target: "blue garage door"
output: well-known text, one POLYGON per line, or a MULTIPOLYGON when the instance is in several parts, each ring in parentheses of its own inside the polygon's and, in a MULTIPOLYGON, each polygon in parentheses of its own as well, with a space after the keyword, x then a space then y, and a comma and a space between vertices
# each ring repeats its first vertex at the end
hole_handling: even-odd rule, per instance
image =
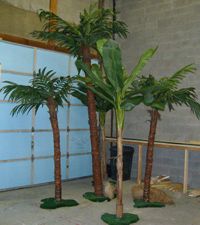
MULTIPOLYGON (((53 145, 52 133, 48 113, 46 107, 42 108, 35 114, 34 110, 27 115, 20 115, 11 117, 10 112, 16 103, 8 102, 0 92, 0 178, 0 190, 10 189, 20 187, 50 182, 54 180, 53 145)), ((63 108, 59 108, 58 112, 61 141, 62 163, 62 178, 63 180, 89 176, 92 174, 91 163, 91 153, 89 135, 87 108, 76 99, 70 96, 70 105, 66 104, 63 108)), ((33 72, 41 68, 47 67, 48 70, 52 69, 59 75, 63 76, 68 75, 72 76, 77 74, 76 68, 74 63, 75 59, 70 55, 47 50, 24 46, 2 41, 0 43, 0 86, 5 85, 1 82, 7 80, 22 84, 27 84, 32 77, 33 72)))

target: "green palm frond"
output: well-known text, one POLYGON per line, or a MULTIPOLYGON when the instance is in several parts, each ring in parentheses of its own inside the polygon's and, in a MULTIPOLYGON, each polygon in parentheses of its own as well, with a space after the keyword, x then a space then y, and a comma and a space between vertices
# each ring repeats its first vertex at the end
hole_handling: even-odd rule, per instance
POLYGON ((153 56, 157 50, 157 48, 153 49, 149 49, 144 53, 142 55, 139 60, 138 64, 135 66, 130 75, 126 80, 123 88, 123 92, 125 93, 131 85, 137 76, 140 75, 141 72, 144 67, 153 56))
POLYGON ((197 118, 200 119, 200 104, 199 104, 197 95, 195 91, 195 88, 191 87, 187 88, 184 88, 177 90, 173 92, 172 93, 170 97, 166 99, 167 105, 168 103, 169 110, 173 110, 173 104, 180 106, 184 105, 190 108, 192 112, 196 115, 197 118))
MULTIPOLYGON (((151 49, 142 56, 133 73, 129 77, 121 62, 121 53, 120 49, 118 45, 115 41, 103 39, 103 40, 98 41, 97 45, 99 53, 100 53, 103 59, 103 65, 105 73, 103 74, 98 65, 94 65, 90 68, 82 63, 79 64, 84 72, 87 74, 87 78, 89 79, 93 86, 88 87, 94 94, 111 104, 114 109, 116 114, 117 124, 118 128, 122 129, 124 122, 124 115, 125 111, 130 109, 133 105, 134 106, 138 105, 144 97, 140 95, 138 98, 134 98, 134 97, 130 91, 131 84, 135 78, 140 72, 149 59, 154 55, 155 49, 151 49)), ((79 81, 84 83, 87 88, 87 83, 82 79, 79 81)))
POLYGON ((80 65, 82 69, 88 76, 95 87, 98 87, 99 91, 103 94, 104 92, 106 96, 105 97, 113 100, 113 92, 117 91, 113 88, 113 87, 107 80, 103 79, 102 80, 103 76, 101 73, 102 73, 99 66, 97 64, 93 64, 91 68, 91 69, 86 65, 85 64, 80 62, 80 65))
MULTIPOLYGON (((87 98, 87 86, 82 84, 83 83, 78 83, 78 86, 74 88, 73 92, 71 93, 72 95, 73 96, 77 98, 86 106, 88 105, 87 98)), ((99 97, 100 96, 95 96, 95 100, 96 108, 97 112, 102 112, 106 113, 107 112, 113 108, 113 105, 108 101, 104 99, 99 97)), ((98 87, 95 87, 95 89, 98 89, 98 87)))
MULTIPOLYGON (((198 98, 196 93, 195 88, 191 87, 178 89, 178 86, 188 73, 193 73, 196 69, 193 64, 189 64, 179 70, 170 77, 161 78, 160 80, 156 80, 151 74, 147 77, 143 76, 137 80, 132 83, 132 90, 129 91, 128 96, 131 99, 141 100, 143 98, 142 102, 146 105, 154 109, 160 110, 164 110, 167 105, 170 111, 174 110, 174 105, 179 106, 185 105, 190 108, 193 113, 195 114, 198 119, 200 119, 200 105, 198 101, 198 98)), ((130 101, 129 106, 130 108, 131 103, 130 101)))
POLYGON ((60 47, 64 47, 70 49, 71 53, 77 56, 81 54, 81 50, 82 46, 87 46, 96 49, 96 43, 99 39, 106 38, 112 38, 113 32, 121 37, 126 37, 128 32, 127 26, 124 22, 117 20, 113 23, 112 18, 113 14, 112 10, 108 9, 98 9, 96 4, 90 6, 88 10, 84 10, 80 15, 80 22, 78 25, 73 23, 69 23, 53 13, 48 11, 41 10, 39 13, 39 17, 43 23, 43 27, 41 31, 35 31, 31 33, 33 37, 43 40, 52 40, 56 42, 60 47))
POLYGON ((30 85, 20 85, 13 82, 5 81, 6 85, 1 90, 5 96, 5 99, 7 96, 9 100, 14 102, 18 105, 13 108, 11 113, 12 115, 20 113, 24 114, 26 112, 28 113, 34 107, 37 113, 38 108, 47 104, 48 98, 52 98, 55 102, 57 106, 63 106, 63 103, 67 101, 68 95, 70 91, 73 78, 67 77, 56 77, 54 72, 51 70, 47 72, 45 67, 44 69, 39 69, 39 71, 33 75, 35 76, 30 81, 30 85))
POLYGON ((186 75, 190 73, 194 73, 196 70, 195 66, 193 65, 195 64, 191 64, 187 65, 179 70, 170 77, 167 77, 159 80, 161 86, 162 85, 163 88, 167 86, 167 87, 172 89, 177 88, 177 87, 185 77, 186 75))

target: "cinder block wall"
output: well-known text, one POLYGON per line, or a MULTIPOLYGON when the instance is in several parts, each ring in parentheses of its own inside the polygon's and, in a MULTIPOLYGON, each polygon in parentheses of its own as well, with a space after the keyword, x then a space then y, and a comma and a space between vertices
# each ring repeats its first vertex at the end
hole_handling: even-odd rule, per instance
MULTIPOLYGON (((36 14, 39 9, 49 10, 49 4, 50 0, 0 0, 0 21, 1 19, 0 28, 0 33, 4 33, 13 35, 27 38, 32 39, 30 32, 37 30, 41 30, 42 24, 39 20, 38 15, 36 14)), ((64 1, 58 1, 58 10, 57 14, 62 18, 66 20, 66 21, 78 23, 79 19, 80 12, 82 12, 84 8, 88 8, 89 5, 98 1, 96 0, 83 0, 85 1, 79 0, 74 1, 72 0, 66 0, 64 1)))
MULTIPOLYGON (((149 48, 158 46, 158 52, 148 65, 143 72, 144 75, 152 74, 158 77, 162 77, 166 75, 170 75, 186 64, 195 63, 197 68, 196 74, 188 76, 183 82, 183 86, 196 86, 198 94, 200 89, 200 5, 200 0, 118 0, 117 3, 118 10, 120 11, 120 18, 126 22, 129 28, 130 33, 127 40, 119 40, 123 51, 123 61, 129 72, 133 68, 142 53, 149 48)), ((162 115, 162 119, 158 124, 156 140, 165 141, 193 143, 200 143, 200 122, 191 114, 189 110, 184 107, 178 107, 175 112, 169 113, 167 109, 162 115)), ((155 154, 155 159, 153 175, 167 174, 175 181, 181 182, 183 177, 183 165, 184 155, 183 151, 178 151, 171 149, 156 149, 155 154)), ((147 139, 148 135, 149 121, 149 116, 147 112, 147 108, 141 106, 130 112, 127 113, 124 136, 128 138, 132 138, 147 139)), ((190 168, 189 172, 190 180, 189 179, 190 186, 196 187, 200 187, 200 152, 190 153, 189 164, 190 168)), ((137 150, 134 159, 133 177, 136 177, 136 166, 137 150)))

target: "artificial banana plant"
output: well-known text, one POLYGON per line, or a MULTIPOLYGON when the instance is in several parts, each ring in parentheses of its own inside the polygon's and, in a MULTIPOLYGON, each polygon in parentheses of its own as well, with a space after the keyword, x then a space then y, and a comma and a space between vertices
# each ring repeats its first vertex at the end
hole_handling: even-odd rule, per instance
MULTIPOLYGON (((103 76, 100 66, 96 64, 93 64, 90 69, 87 65, 81 63, 81 68, 89 75, 87 79, 80 78, 79 80, 84 84, 90 82, 94 85, 88 88, 96 95, 110 103, 113 107, 115 112, 116 117, 117 131, 117 198, 116 213, 116 217, 121 218, 123 217, 123 201, 122 197, 123 189, 123 165, 122 138, 124 123, 125 112, 129 107, 129 103, 132 99, 129 99, 129 91, 133 82, 137 76, 141 73, 142 69, 155 53, 156 49, 150 49, 145 52, 141 57, 138 63, 132 71, 129 76, 122 65, 121 55, 121 51, 118 44, 115 41, 103 39, 97 42, 98 50, 102 58, 105 75, 103 76)), ((135 98, 132 102, 132 105, 135 100, 135 98)))

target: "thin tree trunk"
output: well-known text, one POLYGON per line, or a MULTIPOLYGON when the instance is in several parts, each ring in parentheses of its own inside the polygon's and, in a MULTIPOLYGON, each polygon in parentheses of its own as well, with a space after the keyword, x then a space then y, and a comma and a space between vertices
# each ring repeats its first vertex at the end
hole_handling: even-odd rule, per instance
POLYGON ((105 126, 101 126, 102 142, 102 155, 101 159, 102 165, 102 179, 105 180, 106 180, 108 176, 107 175, 107 161, 106 146, 106 133, 105 126))
POLYGON ((58 123, 57 112, 57 107, 55 101, 51 98, 49 98, 48 101, 48 105, 50 117, 50 120, 52 128, 53 133, 54 149, 54 169, 55 187, 55 199, 58 201, 60 201, 62 197, 62 193, 61 174, 61 164, 60 141, 60 136, 58 123))
MULTIPOLYGON (((94 190, 96 195, 99 196, 103 195, 103 187, 101 171, 101 164, 99 147, 98 138, 98 132, 97 121, 96 110, 95 97, 92 91, 88 90, 87 91, 88 111, 89 119, 90 131, 90 135, 92 151, 92 158, 93 170, 94 190)), ((83 47, 83 62, 90 67, 91 66, 91 62, 90 49, 86 47, 83 47)), ((92 84, 86 84, 89 86, 92 84)))
POLYGON ((117 133, 117 200, 116 211, 116 215, 119 219, 120 218, 123 216, 123 182, 123 155, 122 138, 122 130, 123 129, 119 128, 117 130, 118 135, 117 133))
POLYGON ((104 6, 105 0, 98 0, 98 8, 100 9, 104 8, 104 6))
POLYGON ((153 163, 153 153, 154 145, 156 130, 157 122, 159 117, 159 113, 158 110, 153 110, 152 109, 151 114, 150 130, 149 133, 148 142, 146 158, 146 166, 145 171, 144 184, 143 199, 144 201, 149 202, 150 198, 150 188, 152 171, 153 163))

